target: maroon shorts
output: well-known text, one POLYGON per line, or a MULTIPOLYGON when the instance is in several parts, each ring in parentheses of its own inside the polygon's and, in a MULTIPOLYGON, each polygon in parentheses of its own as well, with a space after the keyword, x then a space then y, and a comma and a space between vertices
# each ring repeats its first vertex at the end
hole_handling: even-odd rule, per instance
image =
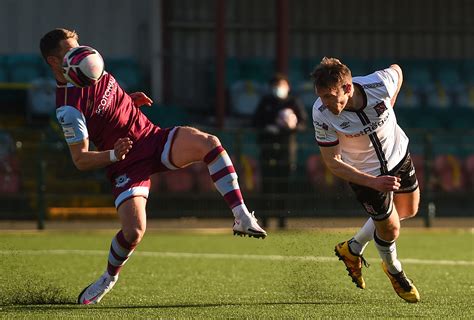
POLYGON ((151 134, 139 141, 135 141, 131 150, 124 160, 116 163, 109 167, 107 175, 111 182, 113 195, 115 200, 115 207, 117 208, 127 199, 138 196, 148 197, 150 185, 150 176, 154 173, 177 169, 170 161, 170 151, 172 147, 176 131, 180 127, 173 127, 164 129, 158 128, 151 134))

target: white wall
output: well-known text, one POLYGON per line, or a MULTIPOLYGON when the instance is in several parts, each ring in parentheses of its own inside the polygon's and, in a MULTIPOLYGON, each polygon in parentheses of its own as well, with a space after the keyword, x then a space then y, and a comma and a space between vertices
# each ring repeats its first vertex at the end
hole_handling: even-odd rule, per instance
POLYGON ((32 53, 39 52, 39 41, 43 34, 56 27, 63 27, 76 30, 80 36, 80 43, 94 46, 105 56, 140 56, 147 47, 145 43, 149 34, 148 27, 148 22, 150 18, 151 0, 83 0, 77 1, 55 0, 0 0, 0 54, 23 53, 32 53))

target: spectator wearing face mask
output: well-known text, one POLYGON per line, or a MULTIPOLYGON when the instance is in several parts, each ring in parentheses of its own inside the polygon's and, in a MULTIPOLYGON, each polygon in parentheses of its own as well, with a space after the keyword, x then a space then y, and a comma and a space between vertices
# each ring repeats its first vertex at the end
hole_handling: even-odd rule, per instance
POLYGON ((276 73, 270 81, 271 93, 263 96, 259 103, 253 118, 253 124, 258 132, 258 141, 260 148, 260 160, 262 176, 262 190, 265 196, 264 208, 267 214, 280 216, 288 210, 282 195, 289 192, 289 185, 290 177, 296 168, 296 154, 297 148, 295 132, 305 129, 307 117, 304 107, 301 101, 290 94, 290 85, 288 79, 284 74, 276 73))

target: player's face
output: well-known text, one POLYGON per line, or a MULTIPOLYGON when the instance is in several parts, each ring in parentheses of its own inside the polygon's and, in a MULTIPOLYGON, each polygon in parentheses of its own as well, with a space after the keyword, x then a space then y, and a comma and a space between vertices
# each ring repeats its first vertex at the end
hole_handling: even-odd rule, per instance
POLYGON ((62 75, 62 62, 65 55, 69 50, 75 47, 79 46, 77 40, 73 38, 68 38, 70 39, 61 40, 59 44, 60 49, 58 54, 54 56, 48 57, 48 61, 53 69, 57 78, 62 82, 66 82, 66 80, 62 75))
POLYGON ((345 85, 338 85, 337 87, 331 88, 316 88, 317 95, 321 98, 323 105, 327 107, 333 114, 338 115, 341 113, 346 106, 349 98, 349 95, 345 89, 345 85))

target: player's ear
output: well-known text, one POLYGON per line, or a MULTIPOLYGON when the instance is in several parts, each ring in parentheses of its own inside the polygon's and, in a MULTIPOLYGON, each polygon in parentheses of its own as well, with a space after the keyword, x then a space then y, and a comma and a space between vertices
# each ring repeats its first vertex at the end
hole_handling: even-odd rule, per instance
POLYGON ((343 86, 344 92, 346 94, 350 93, 352 88, 352 84, 348 83, 343 86))
POLYGON ((54 65, 58 63, 59 63, 60 58, 59 60, 57 57, 53 56, 48 56, 46 59, 49 65, 54 65))

